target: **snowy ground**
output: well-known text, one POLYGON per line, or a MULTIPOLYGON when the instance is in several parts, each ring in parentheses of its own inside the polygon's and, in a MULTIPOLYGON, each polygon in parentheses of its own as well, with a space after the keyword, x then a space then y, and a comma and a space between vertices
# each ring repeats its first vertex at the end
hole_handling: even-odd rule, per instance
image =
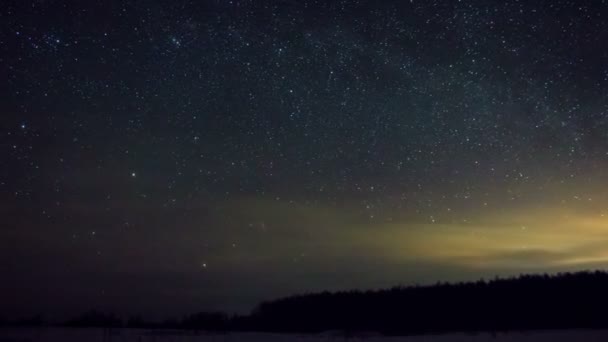
POLYGON ((554 342, 569 341, 583 341, 587 342, 602 341, 608 341, 608 330, 596 331, 583 330, 575 331, 545 331, 521 333, 517 332, 493 335, 489 334, 455 334, 431 336, 403 337, 358 336, 349 338, 341 336, 331 336, 336 334, 310 335, 288 335, 253 333, 243 333, 220 335, 197 334, 169 331, 151 331, 132 329, 123 329, 115 330, 110 333, 99 329, 73 329, 51 328, 30 329, 0 328, 0 342, 24 342, 28 341, 55 342, 74 342, 78 341, 97 342, 110 342, 200 342, 206 341, 229 342, 305 342, 328 341, 404 342, 459 342, 470 341, 474 342, 491 341, 499 342, 522 341, 550 341, 554 342))

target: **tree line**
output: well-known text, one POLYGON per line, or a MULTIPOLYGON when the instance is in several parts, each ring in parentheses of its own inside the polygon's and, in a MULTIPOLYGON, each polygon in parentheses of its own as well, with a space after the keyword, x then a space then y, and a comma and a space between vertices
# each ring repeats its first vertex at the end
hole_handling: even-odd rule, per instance
MULTIPOLYGON (((132 317, 124 320, 115 315, 96 311, 88 312, 61 324, 70 327, 117 327, 183 329, 206 331, 251 331, 313 333, 329 331, 358 332, 371 331, 392 335, 434 333, 461 331, 498 331, 544 329, 587 328, 608 328, 608 273, 601 271, 590 272, 562 273, 555 275, 522 275, 514 278, 455 283, 439 283, 429 286, 396 287, 382 290, 330 292, 304 294, 263 302, 247 315, 230 315, 220 312, 203 312, 161 322, 149 322, 140 317, 132 317)), ((45 324, 39 316, 29 320, 23 320, 22 324, 45 324)))

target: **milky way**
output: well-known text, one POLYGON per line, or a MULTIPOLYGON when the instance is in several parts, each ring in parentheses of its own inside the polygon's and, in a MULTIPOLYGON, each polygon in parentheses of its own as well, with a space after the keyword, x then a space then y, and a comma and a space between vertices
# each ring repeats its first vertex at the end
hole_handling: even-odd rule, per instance
POLYGON ((602 267, 608 263, 608 141, 608 6, 602 1, 161 1, 21 1, 6 1, 0 10, 0 213, 0 300, 9 311, 66 315, 93 308, 163 317, 198 310, 248 310, 261 299, 308 291, 379 287, 514 274, 602 267))

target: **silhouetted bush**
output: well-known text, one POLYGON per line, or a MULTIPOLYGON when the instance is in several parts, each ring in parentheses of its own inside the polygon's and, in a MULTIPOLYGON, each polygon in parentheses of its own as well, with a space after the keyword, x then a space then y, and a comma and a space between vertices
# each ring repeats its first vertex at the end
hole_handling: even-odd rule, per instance
POLYGON ((229 316, 223 313, 219 312, 215 312, 209 313, 205 312, 201 312, 187 316, 182 321, 180 327, 186 329, 196 330, 217 331, 227 331, 230 326, 230 321, 229 316))
POLYGON ((20 318, 10 323, 12 324, 9 324, 13 326, 32 327, 37 327, 46 325, 46 322, 41 314, 40 314, 29 317, 20 318))
POLYGON ((93 310, 92 310, 66 322, 64 326, 75 327, 107 327, 105 328, 114 327, 122 327, 123 325, 122 320, 113 314, 108 314, 93 310))
POLYGON ((126 327, 131 328, 147 328, 151 326, 151 323, 147 322, 140 316, 132 316, 128 318, 126 323, 126 327))

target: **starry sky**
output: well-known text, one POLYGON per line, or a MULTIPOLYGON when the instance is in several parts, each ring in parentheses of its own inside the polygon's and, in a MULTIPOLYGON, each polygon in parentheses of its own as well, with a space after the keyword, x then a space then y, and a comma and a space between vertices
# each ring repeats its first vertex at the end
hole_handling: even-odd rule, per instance
POLYGON ((0 7, 0 299, 4 312, 39 313, 60 317, 94 308, 159 317, 203 310, 249 311, 260 300, 301 292, 358 288, 362 289, 504 276, 526 272, 552 272, 608 266, 608 67, 608 5, 603 1, 464 1, 164 0, 92 1, 8 0, 0 7))

